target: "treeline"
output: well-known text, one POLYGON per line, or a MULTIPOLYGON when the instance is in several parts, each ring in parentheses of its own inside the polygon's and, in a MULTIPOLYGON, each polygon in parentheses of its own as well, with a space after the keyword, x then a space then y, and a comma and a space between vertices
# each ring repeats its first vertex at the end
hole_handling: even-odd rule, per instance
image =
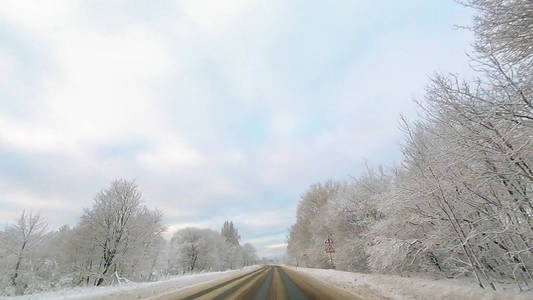
POLYGON ((251 244, 239 245, 240 237, 232 222, 226 222, 220 233, 209 229, 187 228, 176 232, 170 242, 161 237, 165 229, 163 225, 163 215, 160 211, 150 209, 143 204, 141 193, 134 182, 125 180, 116 180, 106 189, 97 194, 92 207, 85 210, 78 224, 72 228, 66 225, 56 230, 47 230, 46 220, 38 214, 23 212, 18 220, 0 231, 0 283, 0 291, 2 295, 27 294, 56 288, 89 285, 99 286, 132 281, 151 281, 188 272, 215 271, 237 268, 256 263, 258 259, 254 248, 251 244))
POLYGON ((435 75, 428 85, 424 100, 419 102, 420 119, 412 123, 402 120, 404 132, 403 159, 397 167, 368 169, 366 173, 349 182, 330 182, 313 185, 302 197, 297 210, 297 222, 291 228, 288 240, 288 261, 296 265, 321 268, 332 267, 324 250, 324 240, 331 235, 335 241, 334 267, 345 270, 390 273, 421 272, 449 278, 469 277, 477 281, 481 287, 497 289, 498 283, 514 283, 524 290, 533 288, 533 129, 533 1, 476 0, 465 3, 478 11, 472 29, 476 37, 471 63, 480 78, 469 82, 462 80, 456 75, 435 75))
POLYGON ((239 243, 240 237, 232 222, 225 221, 220 233, 209 229, 190 228, 186 228, 175 233, 170 242, 170 247, 176 254, 169 259, 170 273, 177 274, 207 270, 214 271, 218 271, 238 268, 255 264, 258 260, 255 249, 251 244, 247 243, 241 246, 239 243))

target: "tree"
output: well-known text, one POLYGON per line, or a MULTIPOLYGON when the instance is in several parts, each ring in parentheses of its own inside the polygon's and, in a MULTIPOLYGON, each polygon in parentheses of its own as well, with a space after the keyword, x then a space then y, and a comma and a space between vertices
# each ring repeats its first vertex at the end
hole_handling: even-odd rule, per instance
POLYGON ((30 250, 31 250, 41 243, 46 232, 47 225, 44 219, 39 215, 32 212, 28 213, 24 210, 15 224, 8 227, 2 237, 2 241, 4 245, 10 253, 15 255, 16 261, 12 269, 12 274, 10 277, 10 282, 12 286, 17 287, 17 294, 23 293, 20 288, 26 284, 18 281, 22 271, 24 262, 30 250))
POLYGON ((136 280, 154 280, 167 273, 167 267, 163 257, 167 243, 161 236, 165 229, 162 225, 163 214, 157 210, 151 210, 142 204, 141 195, 133 181, 117 180, 107 189, 98 194, 92 208, 86 210, 79 223, 72 228, 63 226, 56 230, 47 232, 43 218, 37 214, 23 212, 17 223, 0 230, 0 268, 7 271, 0 275, 0 293, 7 295, 29 293, 65 286, 94 284, 99 285, 112 283, 114 279, 121 281, 125 278, 136 280))
POLYGON ((243 264, 245 266, 249 266, 255 264, 258 260, 259 259, 256 253, 256 249, 255 248, 252 244, 248 243, 247 243, 242 246, 243 264))
POLYGON ((116 256, 125 250, 128 228, 133 224, 130 221, 140 208, 141 202, 141 195, 134 183, 124 180, 117 180, 112 182, 109 188, 100 192, 95 198, 93 208, 86 211, 82 219, 82 224, 91 228, 94 232, 94 237, 101 253, 100 261, 98 263, 98 275, 95 281, 95 285, 101 285, 114 264, 116 256))
POLYGON ((240 235, 238 233, 237 229, 234 227, 233 222, 229 221, 225 221, 223 226, 221 230, 221 234, 225 241, 229 244, 235 246, 239 246, 240 235))
POLYGON ((290 228, 287 251, 289 257, 293 258, 303 265, 310 267, 321 267, 325 268, 329 266, 328 258, 324 253, 323 248, 323 244, 328 235, 333 233, 332 228, 325 223, 331 203, 342 188, 342 183, 338 183, 329 181, 324 184, 313 184, 302 196, 297 208, 297 222, 290 228))
POLYGON ((171 267, 174 273, 205 271, 203 270, 216 271, 221 270, 221 264, 224 242, 219 233, 209 229, 190 228, 186 228, 176 232, 171 239, 171 254, 173 258, 171 261, 171 267))
POLYGON ((133 280, 146 280, 152 277, 155 267, 158 263, 160 253, 165 242, 161 235, 165 229, 162 225, 162 213, 158 210, 151 210, 142 205, 134 216, 128 230, 123 250, 117 258, 116 264, 122 275, 133 280))
POLYGON ((475 49, 480 53, 489 54, 497 57, 505 63, 512 64, 522 64, 531 71, 532 65, 526 66, 527 62, 533 60, 531 46, 533 43, 533 33, 531 29, 533 25, 533 2, 526 0, 507 1, 505 0, 466 0, 464 4, 475 9, 478 14, 474 17, 474 21, 472 29, 476 37, 475 49))
POLYGON ((239 267, 243 265, 243 260, 242 249, 239 243, 240 237, 237 230, 234 226, 233 222, 229 221, 225 221, 221 230, 221 235, 225 243, 222 252, 223 263, 224 269, 233 269, 239 267))
POLYGON ((96 286, 101 285, 114 272, 121 272, 132 275, 136 273, 136 264, 129 261, 134 257, 141 257, 147 253, 155 241, 159 239, 164 229, 161 224, 162 214, 156 211, 151 211, 142 204, 141 194, 134 182, 121 179, 113 181, 108 189, 102 191, 96 197, 92 208, 85 211, 78 229, 81 234, 78 241, 83 246, 79 247, 82 253, 87 253, 85 262, 81 268, 86 275, 87 283, 92 275, 96 286))
POLYGON ((458 75, 435 75, 428 84, 424 99, 418 102, 420 109, 420 120, 411 124, 404 122, 405 138, 402 163, 388 176, 359 176, 354 184, 344 185, 330 193, 322 186, 313 185, 302 199, 298 207, 296 224, 291 227, 288 243, 288 253, 298 264, 303 263, 322 268, 324 259, 318 254, 320 248, 316 236, 333 233, 343 252, 361 259, 357 261, 347 255, 337 256, 337 265, 346 268, 368 266, 371 271, 392 273, 413 272, 427 272, 448 277, 473 277, 481 287, 496 289, 498 283, 514 282, 522 289, 532 289, 533 283, 533 202, 531 195, 533 188, 533 66, 533 33, 533 5, 531 1, 469 0, 466 4, 477 9, 479 13, 475 18, 473 28, 476 38, 472 64, 480 77, 473 81, 461 80, 458 75))
POLYGON ((334 266, 339 269, 354 271, 368 271, 368 255, 367 247, 372 241, 371 228, 385 216, 379 209, 382 199, 387 198, 391 188, 391 177, 384 172, 382 168, 375 170, 367 167, 367 173, 349 182, 337 182, 329 181, 324 184, 313 184, 300 200, 297 211, 297 222, 291 228, 288 240, 288 259, 301 266, 327 268, 333 267, 325 250, 324 241, 329 237, 334 237, 336 253, 334 259, 334 266))

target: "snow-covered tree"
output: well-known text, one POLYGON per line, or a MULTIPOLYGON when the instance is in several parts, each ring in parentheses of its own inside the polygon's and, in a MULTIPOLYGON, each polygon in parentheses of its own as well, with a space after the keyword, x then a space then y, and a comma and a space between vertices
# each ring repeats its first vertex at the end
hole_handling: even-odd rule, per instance
POLYGON ((47 225, 44 219, 37 213, 23 211, 15 224, 7 227, 0 237, 2 242, 2 251, 7 258, 11 257, 12 265, 5 269, 9 275, 9 282, 15 289, 17 294, 23 294, 29 283, 27 278, 24 278, 27 272, 31 272, 31 259, 30 254, 32 250, 40 244, 45 236, 47 225))
POLYGON ((244 266, 248 266, 253 265, 257 263, 259 259, 255 248, 252 244, 248 243, 245 243, 242 247, 243 264, 244 266))
POLYGON ((292 263, 323 267, 324 259, 317 238, 332 233, 342 254, 336 254, 336 266, 347 269, 367 266, 370 271, 399 273, 408 272, 423 272, 449 277, 472 277, 482 287, 497 289, 498 283, 514 282, 522 289, 531 289, 533 285, 533 201, 530 196, 533 189, 533 52, 532 41, 533 7, 531 1, 470 0, 465 3, 479 11, 472 28, 476 37, 474 51, 471 56, 479 78, 473 81, 462 80, 458 75, 435 75, 428 85, 424 99, 419 101, 420 118, 414 123, 404 122, 405 140, 401 165, 382 177, 363 175, 355 179, 355 183, 342 184, 332 193, 320 185, 313 185, 300 202, 297 213, 297 222, 291 229, 288 240, 288 253, 292 263), (350 254, 361 260, 351 259, 350 254))
POLYGON ((178 231, 174 234, 170 243, 170 269, 172 273, 177 274, 185 272, 195 272, 207 270, 214 271, 237 268, 255 263, 257 259, 255 248, 250 244, 246 244, 241 247, 238 243, 240 237, 232 222, 226 221, 221 232, 221 233, 208 229, 190 228, 186 228, 178 231))
POLYGON ((212 271, 217 271, 221 269, 221 247, 223 243, 222 237, 216 232, 210 229, 186 228, 176 232, 173 236, 171 242, 171 262, 171 267, 174 273, 191 272, 195 272, 207 270, 212 271))
POLYGON ((78 283, 101 285, 105 282, 110 282, 122 276, 126 276, 135 279, 143 279, 150 278, 158 257, 147 257, 151 255, 157 255, 161 239, 161 235, 164 230, 162 223, 162 214, 158 211, 151 211, 142 204, 141 194, 134 182, 125 180, 117 180, 112 182, 109 188, 99 193, 96 197, 92 208, 86 210, 79 224, 74 230, 73 236, 70 244, 73 249, 73 261, 79 273, 78 283))
POLYGON ((243 260, 242 249, 239 242, 240 236, 232 221, 225 221, 222 228, 220 233, 222 237, 225 242, 222 252, 223 263, 224 269, 232 269, 240 267, 243 265, 243 260))
POLYGON ((152 210, 144 206, 140 191, 134 182, 121 179, 112 182, 108 188, 98 193, 91 208, 85 210, 78 224, 72 227, 62 226, 56 230, 46 231, 46 224, 41 216, 37 214, 24 212, 17 221, 0 230, 0 268, 7 271, 0 275, 0 295, 9 295, 31 293, 62 287, 81 285, 100 285, 121 283, 129 280, 140 281, 148 281, 157 280, 170 274, 180 274, 185 272, 218 271, 257 263, 256 249, 249 243, 240 247, 238 229, 230 222, 225 222, 222 233, 208 229, 186 228, 175 233, 169 243, 161 236, 164 231, 162 211, 152 210))
POLYGON ((221 230, 221 234, 225 241, 229 244, 235 246, 239 246, 240 234, 239 236, 238 231, 234 226, 234 225, 232 221, 225 221, 221 230))

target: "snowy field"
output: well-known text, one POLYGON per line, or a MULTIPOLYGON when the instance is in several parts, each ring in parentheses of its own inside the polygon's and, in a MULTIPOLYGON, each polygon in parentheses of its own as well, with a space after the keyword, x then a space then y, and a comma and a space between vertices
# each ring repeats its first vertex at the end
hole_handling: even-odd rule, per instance
POLYGON ((0 299, 20 300, 41 299, 49 300, 66 299, 87 300, 92 299, 137 298, 137 299, 146 298, 153 295, 164 292, 173 291, 218 279, 224 277, 238 275, 242 273, 249 272, 259 266, 249 266, 241 269, 218 272, 201 273, 197 274, 178 276, 162 281, 152 282, 143 282, 139 283, 133 282, 114 286, 96 287, 81 287, 59 290, 51 292, 40 293, 14 297, 0 297, 0 299))
POLYGON ((435 280, 409 277, 403 277, 391 275, 371 274, 367 274, 330 270, 283 266, 301 272, 315 278, 334 285, 361 296, 366 299, 430 299, 435 300, 444 299, 448 300, 457 299, 472 299, 476 300, 503 299, 533 299, 533 292, 519 293, 514 291, 496 292, 485 290, 473 285, 457 280, 435 280))

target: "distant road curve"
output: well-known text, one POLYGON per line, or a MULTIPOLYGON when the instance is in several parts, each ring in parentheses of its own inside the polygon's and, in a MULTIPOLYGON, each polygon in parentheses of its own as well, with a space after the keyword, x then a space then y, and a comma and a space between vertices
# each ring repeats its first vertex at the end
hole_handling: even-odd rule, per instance
POLYGON ((195 299, 202 300, 214 299, 218 300, 227 299, 252 300, 282 300, 280 299, 302 300, 306 299, 335 300, 344 299, 349 300, 354 299, 363 300, 358 297, 296 271, 278 266, 274 266, 268 265, 238 276, 228 277, 215 281, 180 290, 152 296, 147 299, 156 300, 191 300, 195 299))

